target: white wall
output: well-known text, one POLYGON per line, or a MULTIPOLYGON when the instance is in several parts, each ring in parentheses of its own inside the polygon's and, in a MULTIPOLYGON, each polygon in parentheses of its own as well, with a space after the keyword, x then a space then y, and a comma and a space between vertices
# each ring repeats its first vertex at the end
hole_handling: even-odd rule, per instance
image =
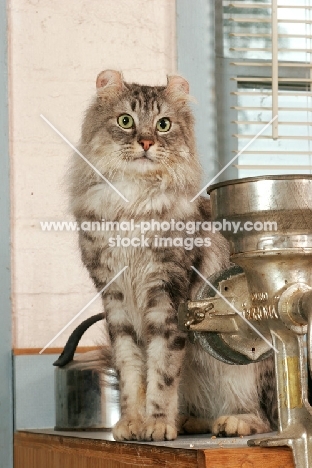
MULTIPOLYGON (((12 233, 13 305, 15 328, 15 348, 41 348, 95 295, 95 290, 80 260, 75 233, 63 232, 42 232, 39 222, 46 220, 69 220, 66 197, 66 169, 72 150, 48 126, 40 117, 42 113, 74 144, 78 142, 81 122, 84 111, 95 90, 95 78, 100 71, 107 68, 115 68, 123 71, 125 79, 148 84, 165 84, 166 74, 175 72, 175 0, 9 0, 10 94, 10 123, 12 198, 12 233)), ((83 319, 101 310, 101 302, 99 298, 69 329, 53 343, 53 347, 62 347, 72 329, 83 319)), ((101 338, 99 328, 89 332, 81 344, 92 345, 101 338)))

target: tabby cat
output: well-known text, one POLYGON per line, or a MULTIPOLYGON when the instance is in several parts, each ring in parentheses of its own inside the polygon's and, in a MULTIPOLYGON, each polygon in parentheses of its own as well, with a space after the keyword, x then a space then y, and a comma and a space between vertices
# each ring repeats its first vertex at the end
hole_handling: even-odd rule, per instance
POLYGON ((229 265, 228 245, 221 235, 204 232, 202 228, 191 234, 178 228, 179 222, 198 222, 198 226, 210 218, 209 201, 201 196, 190 202, 200 189, 201 170, 195 146, 193 117, 188 103, 190 99, 188 82, 179 76, 170 76, 166 86, 145 86, 125 82, 118 71, 107 70, 100 73, 96 80, 97 95, 87 111, 83 125, 79 150, 97 170, 75 155, 71 171, 71 202, 72 210, 78 222, 111 221, 116 223, 110 230, 79 231, 79 236, 82 259, 99 291, 126 266, 125 270, 102 294, 111 344, 112 363, 119 376, 121 417, 113 430, 115 440, 174 440, 178 433, 210 432, 214 434, 228 436, 267 432, 271 429, 275 394, 272 382, 274 377, 272 361, 242 366, 231 366, 216 360, 195 344, 190 343, 187 334, 178 328, 177 309, 180 302, 194 297, 201 280, 191 267, 195 267, 207 277, 229 265), (140 226, 151 221, 163 223, 160 230, 151 229, 145 232, 143 242, 140 226), (174 245, 156 245, 156 236, 170 238, 174 245), (117 223, 129 223, 132 218, 134 228, 116 230, 117 223), (114 190, 100 174, 104 176, 118 191, 114 190), (127 245, 135 238, 136 245, 127 245), (272 403, 268 408, 265 399, 272 403))

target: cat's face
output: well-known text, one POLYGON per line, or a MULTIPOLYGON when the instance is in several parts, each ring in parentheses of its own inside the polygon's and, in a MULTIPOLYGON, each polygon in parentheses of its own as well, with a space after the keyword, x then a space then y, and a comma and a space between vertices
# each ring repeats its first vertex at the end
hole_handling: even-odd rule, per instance
POLYGON ((193 124, 193 118, 188 105, 188 84, 182 77, 172 77, 168 82, 167 86, 159 87, 143 86, 125 83, 119 72, 105 71, 98 76, 97 83, 98 97, 88 111, 83 128, 82 137, 82 143, 87 145, 93 163, 105 174, 113 180, 153 176, 162 178, 165 174, 172 179, 178 179, 188 166, 190 173, 193 166, 199 167, 195 151, 193 124))

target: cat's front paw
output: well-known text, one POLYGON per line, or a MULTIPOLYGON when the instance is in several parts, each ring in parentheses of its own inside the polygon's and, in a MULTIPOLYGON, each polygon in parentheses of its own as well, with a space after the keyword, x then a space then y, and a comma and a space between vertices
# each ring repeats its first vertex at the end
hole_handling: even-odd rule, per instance
POLYGON ((119 420, 116 424, 113 429, 113 436, 116 441, 142 440, 141 439, 140 435, 142 431, 143 423, 141 418, 132 419, 124 417, 119 420))
POLYGON ((269 424, 265 422, 257 416, 250 414, 238 414, 236 415, 228 415, 222 416, 215 420, 212 427, 212 433, 220 437, 229 437, 246 436, 258 433, 262 433, 269 432, 270 428, 269 424))
POLYGON ((151 418, 146 421, 141 435, 141 439, 147 441, 154 441, 173 440, 177 438, 177 429, 175 424, 169 422, 163 418, 151 418))

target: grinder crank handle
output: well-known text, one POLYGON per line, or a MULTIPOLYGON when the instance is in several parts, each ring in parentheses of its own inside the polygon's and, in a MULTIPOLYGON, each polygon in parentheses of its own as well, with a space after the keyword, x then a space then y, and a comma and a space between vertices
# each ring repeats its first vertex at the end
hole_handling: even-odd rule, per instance
POLYGON ((307 353, 310 375, 312 375, 312 288, 304 283, 296 283, 287 288, 281 295, 278 306, 279 315, 285 325, 295 333, 302 335, 303 334, 307 334, 307 353))
POLYGON ((310 377, 312 374, 312 289, 302 294, 301 298, 299 302, 299 307, 302 312, 308 323, 307 334, 307 346, 308 362, 310 373, 310 377))

